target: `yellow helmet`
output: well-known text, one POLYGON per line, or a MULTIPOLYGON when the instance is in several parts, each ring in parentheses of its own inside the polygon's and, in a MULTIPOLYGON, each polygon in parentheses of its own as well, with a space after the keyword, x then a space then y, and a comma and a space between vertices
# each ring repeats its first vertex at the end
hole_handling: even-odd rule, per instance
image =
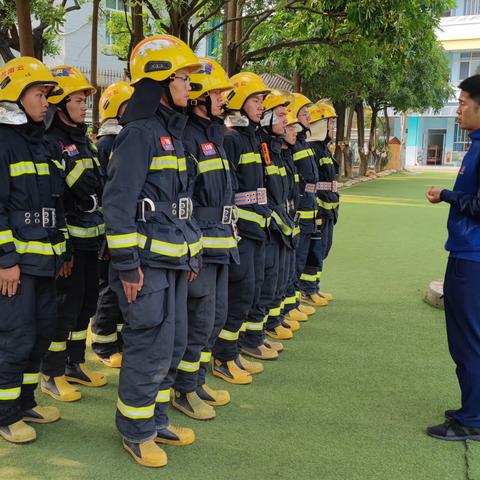
POLYGON ((200 65, 199 60, 189 46, 181 40, 171 35, 164 34, 149 37, 137 44, 132 53, 130 59, 130 69, 132 85, 145 78, 149 78, 158 81, 163 81, 169 78, 177 71, 184 68, 189 68, 193 73, 200 65))
POLYGON ((298 120, 295 114, 291 110, 287 110, 287 125, 293 125, 298 123, 298 120))
POLYGON ((311 115, 310 124, 318 121, 337 117, 336 112, 334 108, 330 105, 325 103, 317 103, 308 108, 311 115))
POLYGON ((231 77, 234 87, 234 89, 227 98, 227 110, 241 110, 246 100, 252 95, 267 94, 271 91, 266 85, 260 76, 250 72, 242 72, 231 77))
POLYGON ((54 87, 58 84, 50 71, 42 62, 37 59, 30 57, 18 57, 7 62, 0 70, 0 101, 17 102, 27 87, 34 85, 41 85, 54 87))
POLYGON ((312 103, 307 97, 302 94, 298 93, 293 93, 294 100, 290 105, 288 109, 296 116, 297 116, 300 109, 311 104, 312 103))
POLYGON ((199 58, 200 64, 201 64, 200 68, 191 74, 191 84, 192 90, 190 93, 190 99, 195 100, 207 92, 214 90, 223 90, 225 91, 233 89, 233 85, 225 71, 216 61, 208 58, 199 58))
POLYGON ((271 110, 279 106, 283 106, 288 107, 294 100, 294 96, 289 92, 285 90, 278 89, 274 89, 267 95, 263 102, 263 105, 266 111, 271 110))
POLYGON ((76 92, 84 91, 87 97, 95 93, 95 88, 90 83, 82 72, 72 66, 61 65, 51 69, 51 71, 58 83, 58 88, 54 90, 49 98, 49 102, 53 104, 58 104, 69 95, 76 92))
POLYGON ((102 121, 110 118, 114 118, 118 117, 118 113, 121 106, 130 99, 134 91, 133 87, 126 82, 117 82, 108 86, 103 92, 99 102, 99 114, 102 121))

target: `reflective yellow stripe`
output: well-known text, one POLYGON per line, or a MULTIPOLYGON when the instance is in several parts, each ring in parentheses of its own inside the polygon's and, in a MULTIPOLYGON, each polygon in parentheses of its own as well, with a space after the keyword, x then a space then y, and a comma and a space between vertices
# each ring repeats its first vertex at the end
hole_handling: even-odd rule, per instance
POLYGON ((296 161, 300 160, 309 156, 314 156, 314 153, 312 149, 308 148, 306 149, 300 150, 294 153, 293 156, 294 161, 296 161))
POLYGON ((280 228, 283 234, 289 236, 292 232, 292 228, 283 221, 280 216, 277 212, 273 211, 272 216, 275 221, 280 228))
POLYGON ((57 244, 53 244, 52 247, 55 253, 55 254, 59 256, 64 254, 65 252, 66 254, 66 241, 63 241, 57 244))
POLYGON ((269 310, 269 316, 279 316, 281 313, 281 307, 276 307, 269 310))
POLYGON ((147 238, 146 236, 139 233, 137 234, 138 246, 143 249, 144 247, 145 249, 146 240, 147 242, 147 238))
POLYGON ((26 161, 22 162, 18 162, 13 164, 10 164, 10 175, 11 177, 15 177, 20 176, 26 174, 36 174, 35 164, 31 161, 26 161))
POLYGON ((210 352, 201 352, 200 362, 203 363, 208 363, 211 359, 212 353, 210 352))
POLYGON ((286 297, 284 301, 284 305, 290 305, 295 304, 297 300, 297 296, 295 294, 294 296, 286 297))
POLYGON ((117 330, 117 332, 121 332, 123 329, 123 323, 119 323, 121 324, 117 324, 116 328, 117 330))
POLYGON ((157 157, 153 157, 150 167, 150 170, 157 171, 168 169, 172 169, 177 170, 181 172, 186 170, 186 163, 185 158, 178 158, 172 154, 167 156, 157 157))
POLYGON ((135 419, 145 419, 152 418, 154 414, 155 404, 149 406, 143 407, 136 407, 130 406, 124 403, 119 399, 117 401, 117 408, 122 415, 128 418, 135 419))
POLYGON ((333 165, 333 160, 329 157, 323 157, 319 159, 319 163, 321 166, 331 164, 333 165))
POLYGON ((164 389, 166 390, 161 390, 157 393, 156 400, 157 403, 164 403, 169 402, 170 398, 170 390, 168 389, 164 389))
POLYGON ((58 169, 63 171, 65 170, 65 166, 57 160, 53 159, 51 160, 58 169))
POLYGON ((115 235, 106 235, 108 246, 111 249, 125 248, 138 246, 138 242, 137 234, 136 232, 132 233, 115 235))
POLYGON ((198 254, 199 254, 202 249, 203 245, 203 237, 201 237, 199 241, 189 244, 190 255, 193 257, 194 256, 198 254))
POLYGON ((218 157, 219 158, 215 158, 207 160, 201 161, 198 163, 198 167, 199 173, 203 174, 212 171, 218 170, 222 170, 222 172, 225 168, 224 163, 222 159, 218 157))
POLYGON ((239 164, 240 165, 245 165, 255 163, 261 164, 261 157, 259 153, 249 152, 240 155, 239 164))
POLYGON ((223 248, 227 249, 232 248, 236 248, 237 244, 237 240, 232 236, 226 237, 207 237, 203 236, 203 248, 208 249, 223 248))
POLYGON ((82 158, 84 159, 79 159, 75 161, 75 167, 67 174, 66 178, 66 182, 69 187, 72 187, 80 177, 86 169, 93 169, 93 162, 92 158, 82 158))
POLYGON ((3 231, 0 231, 0 245, 6 244, 14 241, 13 237, 12 232, 11 230, 7 230, 3 231))
POLYGON ((91 227, 83 227, 71 225, 67 224, 68 229, 69 233, 72 237, 81 238, 94 238, 105 234, 105 224, 101 224, 91 227))
POLYGON ((302 273, 300 277, 300 281, 301 280, 309 282, 316 282, 317 280, 317 276, 316 274, 312 275, 310 274, 302 273))
POLYGON ((322 200, 317 197, 317 205, 326 210, 331 210, 336 208, 339 206, 339 202, 326 202, 322 200))
POLYGON ((3 400, 14 400, 18 398, 19 398, 21 391, 21 387, 13 387, 15 388, 4 389, 0 389, 0 401, 3 400))
POLYGON ((294 181, 295 183, 299 183, 300 179, 300 178, 299 174, 294 174, 294 181))
POLYGON ((46 243, 35 241, 31 241, 25 242, 14 238, 14 241, 17 253, 22 254, 27 254, 27 253, 43 255, 54 255, 54 251, 52 246, 50 243, 46 243))
POLYGON ((39 373, 24 373, 23 376, 23 380, 22 384, 26 384, 33 385, 37 384, 39 381, 39 373))
POLYGON ((200 365, 200 361, 196 362, 189 362, 182 360, 179 364, 177 368, 178 370, 190 373, 197 372, 199 369, 200 365))
POLYGON ((37 171, 38 176, 49 175, 49 165, 46 163, 38 163, 36 164, 35 164, 37 171))
POLYGON ((69 336, 69 340, 73 341, 77 341, 86 340, 87 336, 87 330, 83 330, 81 331, 71 331, 69 336))
POLYGON ((52 341, 48 349, 49 351, 54 352, 58 352, 65 351, 66 349, 66 343, 65 341, 59 342, 54 342, 52 341))
POLYGON ((187 242, 183 242, 183 244, 177 244, 161 241, 160 240, 152 239, 151 244, 150 250, 155 253, 171 257, 181 257, 189 253, 187 242))
POLYGON ((316 215, 316 211, 314 210, 304 211, 300 211, 300 210, 296 213, 298 213, 300 219, 314 219, 316 215))
POLYGON ((269 175, 278 175, 280 174, 278 166, 274 165, 268 165, 270 166, 266 166, 266 174, 269 175))
POLYGON ((238 208, 238 214, 239 218, 244 220, 253 222, 258 224, 262 228, 266 226, 266 219, 261 215, 251 211, 238 208))
POLYGON ((298 226, 295 226, 292 231, 292 237, 294 237, 299 234, 301 230, 300 229, 298 226))
POLYGON ((286 168, 284 167, 280 167, 279 169, 279 173, 282 177, 287 175, 286 168))
POLYGON ((264 321, 262 322, 244 322, 243 325, 246 330, 253 331, 259 331, 263 330, 264 321))
POLYGON ((118 338, 116 332, 112 334, 108 335, 104 335, 96 334, 92 332, 91 336, 92 342, 104 344, 116 342, 118 338))
POLYGON ((222 329, 219 335, 219 338, 224 339, 222 340, 234 341, 238 340, 239 336, 239 332, 234 332, 223 329, 222 329))
POLYGON ((226 171, 230 171, 230 166, 228 160, 224 159, 222 159, 224 167, 224 168, 226 171))
POLYGON ((323 223, 323 219, 321 217, 317 217, 315 222, 317 226, 321 226, 323 223))

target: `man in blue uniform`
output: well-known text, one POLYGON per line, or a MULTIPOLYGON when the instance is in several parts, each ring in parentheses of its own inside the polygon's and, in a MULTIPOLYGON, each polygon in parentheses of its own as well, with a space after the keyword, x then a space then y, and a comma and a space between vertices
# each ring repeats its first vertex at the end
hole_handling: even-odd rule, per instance
POLYGON ((446 422, 427 428, 427 434, 435 438, 446 440, 480 440, 480 296, 478 291, 480 283, 480 74, 465 79, 459 86, 461 90, 457 112, 459 126, 469 131, 472 143, 462 162, 461 167, 452 191, 435 187, 431 187, 426 193, 427 199, 432 203, 446 202, 451 205, 448 220, 448 239, 446 245, 449 255, 444 283, 444 298, 448 345, 452 358, 456 365, 456 370, 461 392, 461 408, 445 411, 446 422))

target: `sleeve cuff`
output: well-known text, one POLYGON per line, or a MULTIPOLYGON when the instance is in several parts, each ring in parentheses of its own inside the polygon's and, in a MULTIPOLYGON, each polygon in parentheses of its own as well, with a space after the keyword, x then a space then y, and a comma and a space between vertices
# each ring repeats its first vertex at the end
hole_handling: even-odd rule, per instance
POLYGON ((452 191, 445 189, 441 191, 440 196, 441 201, 443 201, 447 203, 452 204, 456 201, 457 197, 457 193, 452 191))
POLYGON ((139 268, 136 268, 132 270, 122 270, 118 271, 119 277, 121 281, 124 281, 130 283, 138 283, 140 280, 140 275, 138 269, 139 268))

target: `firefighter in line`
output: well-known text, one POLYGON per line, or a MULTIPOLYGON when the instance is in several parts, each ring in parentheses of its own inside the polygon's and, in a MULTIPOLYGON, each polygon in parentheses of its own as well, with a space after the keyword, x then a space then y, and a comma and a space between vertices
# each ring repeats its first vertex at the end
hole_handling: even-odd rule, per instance
POLYGON ((46 66, 36 59, 28 57, 19 57, 6 63, 0 71, 0 140, 2 147, 0 155, 0 309, 2 313, 0 319, 0 436, 12 443, 26 443, 35 440, 37 431, 25 422, 44 424, 53 422, 61 418, 57 407, 41 407, 36 404, 34 392, 38 383, 40 362, 54 336, 56 317, 55 276, 69 276, 69 267, 64 265, 66 246, 65 220, 62 207, 63 181, 63 164, 50 159, 43 143, 48 102, 47 97, 58 83, 46 66))
POLYGON ((68 402, 79 400, 82 393, 72 383, 92 387, 99 387, 108 383, 105 376, 89 369, 85 363, 86 338, 90 319, 95 312, 98 295, 98 252, 105 233, 105 227, 101 210, 101 199, 105 175, 96 155, 96 149, 88 137, 85 121, 88 97, 94 93, 94 89, 82 73, 71 66, 59 66, 50 70, 59 84, 48 99, 55 113, 45 136, 53 158, 65 164, 65 189, 64 200, 68 232, 73 251, 73 259, 68 262, 72 270, 70 277, 60 277, 57 281, 57 301, 58 307, 57 330, 42 363, 41 390, 56 400, 68 402))
POLYGON ((309 110, 311 117, 310 123, 311 127, 307 140, 313 149, 317 158, 319 174, 319 182, 317 185, 317 203, 318 209, 317 216, 321 221, 320 228, 321 244, 321 261, 317 273, 316 291, 319 296, 327 301, 331 301, 333 297, 330 293, 320 292, 320 284, 323 267, 323 263, 327 257, 331 248, 333 240, 333 230, 338 218, 339 198, 337 187, 336 177, 338 173, 338 165, 333 156, 330 152, 328 146, 331 141, 331 134, 336 113, 333 107, 325 103, 318 103, 311 106, 309 110))
POLYGON ((213 389, 205 383, 205 375, 211 356, 211 349, 226 321, 228 301, 228 271, 230 262, 238 263, 239 259, 234 229, 233 185, 228 160, 223 146, 224 132, 223 119, 219 118, 223 111, 224 93, 233 90, 233 85, 222 67, 214 60, 202 58, 200 69, 191 75, 191 84, 189 118, 184 134, 184 144, 189 174, 191 178, 190 188, 193 204, 193 215, 202 231, 202 268, 196 280, 188 285, 188 343, 186 351, 178 367, 172 403, 175 408, 192 418, 202 420, 212 419, 216 416, 215 407, 230 403, 230 394, 226 391, 213 389))
POLYGON ((234 198, 238 213, 237 227, 240 238, 238 245, 240 263, 230 265, 229 274, 227 320, 213 348, 213 356, 212 371, 214 375, 229 383, 246 385, 252 383, 252 375, 263 372, 263 365, 258 362, 251 362, 239 354, 239 338, 242 329, 245 343, 250 336, 263 336, 263 319, 252 321, 249 314, 258 302, 264 278, 265 260, 265 244, 268 235, 267 231, 271 212, 267 205, 264 173, 260 151, 260 143, 257 131, 264 108, 262 104, 265 96, 270 91, 259 76, 249 72, 242 72, 230 78, 236 88, 227 95, 226 115, 225 123, 228 127, 225 134, 224 146, 234 177, 236 192, 234 198))
MULTIPOLYGON (((99 360, 107 366, 113 368, 120 368, 122 357, 121 351, 122 349, 121 330, 123 326, 123 320, 118 303, 118 299, 109 284, 108 274, 109 266, 109 254, 105 239, 100 251, 98 268, 99 274, 99 295, 96 312, 91 322, 92 342, 92 349, 96 354, 99 360)), ((104 90, 99 102, 99 112, 101 123, 97 136, 96 146, 98 151, 98 158, 103 169, 106 173, 108 164, 112 151, 114 140, 122 128, 119 121, 133 93, 133 88, 126 82, 116 82, 104 90)))
POLYGON ((167 410, 170 399, 170 389, 187 344, 187 283, 194 280, 200 268, 201 233, 192 220, 192 202, 188 195, 187 167, 182 139, 187 119, 185 112, 189 100, 190 76, 200 65, 196 56, 184 42, 170 35, 160 35, 143 39, 133 51, 129 62, 134 92, 121 121, 124 126, 115 141, 103 198, 108 246, 111 255, 110 278, 112 288, 117 295, 125 323, 122 332, 123 348, 116 416, 116 425, 123 439, 123 446, 140 465, 151 467, 161 467, 167 464, 167 454, 156 444, 185 445, 193 443, 195 436, 191 429, 175 427, 169 424, 167 410))

